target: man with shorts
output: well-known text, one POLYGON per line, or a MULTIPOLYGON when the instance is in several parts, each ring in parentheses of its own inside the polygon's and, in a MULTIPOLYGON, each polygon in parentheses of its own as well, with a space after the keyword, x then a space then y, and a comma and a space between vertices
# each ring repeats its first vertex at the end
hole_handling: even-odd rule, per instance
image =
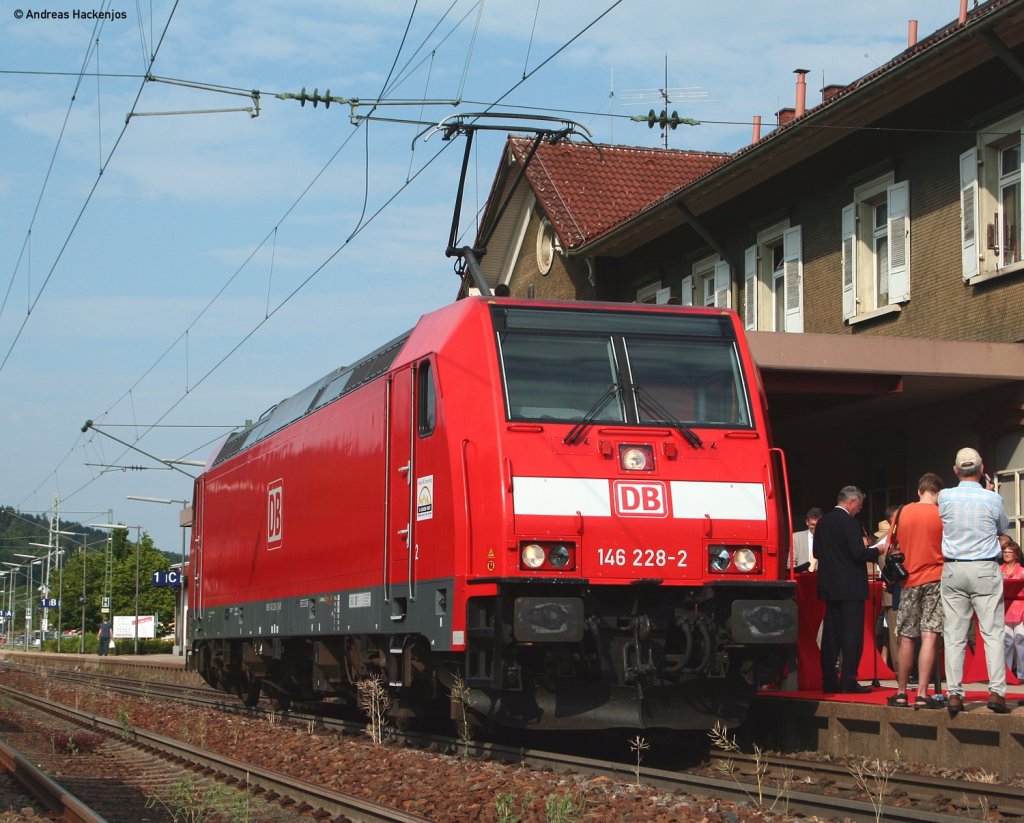
POLYGON ((920 638, 921 644, 917 662, 919 675, 918 693, 912 705, 916 708, 940 708, 941 702, 928 697, 927 690, 935 668, 937 641, 943 629, 943 611, 940 588, 943 564, 942 549, 942 522, 937 505, 938 495, 944 486, 941 478, 933 473, 927 473, 920 478, 917 490, 919 501, 902 506, 893 517, 888 536, 891 551, 902 551, 908 576, 902 584, 899 607, 896 611, 896 631, 899 638, 899 659, 897 669, 897 693, 888 700, 889 706, 908 707, 907 684, 914 661, 916 639, 920 638))

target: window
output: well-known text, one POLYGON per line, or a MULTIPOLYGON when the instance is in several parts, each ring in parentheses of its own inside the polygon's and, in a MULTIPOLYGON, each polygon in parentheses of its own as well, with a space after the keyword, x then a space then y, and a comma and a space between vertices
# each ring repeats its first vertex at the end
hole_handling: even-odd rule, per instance
POLYGON ((585 419, 597 422, 637 425, 676 426, 680 423, 710 427, 749 428, 752 424, 750 401, 730 319, 715 315, 596 313, 518 309, 502 312, 493 310, 509 420, 576 422, 585 419))
POLYGON ((1022 215, 1021 172, 1024 113, 992 125, 978 136, 978 145, 960 156, 962 277, 966 280, 976 282, 1020 269, 1024 264, 1022 260, 1020 230, 1022 215))
POLYGON ((728 263, 716 255, 700 260, 692 266, 692 274, 682 279, 682 304, 727 308, 731 306, 731 271, 728 263))
POLYGON ((782 238, 780 238, 766 245, 766 252, 770 255, 772 271, 772 305, 773 317, 771 331, 785 331, 785 270, 782 238))
POLYGON ((639 303, 656 304, 667 304, 671 296, 671 287, 662 287, 661 281, 657 281, 637 290, 635 302, 639 303))
POLYGON ((790 227, 786 224, 778 224, 758 233, 757 244, 746 249, 744 260, 744 296, 743 315, 745 328, 749 330, 766 330, 796 333, 803 332, 802 249, 801 226, 790 227))
POLYGON ((996 485, 996 490, 1003 499, 1004 507, 1009 519, 1008 533, 1019 543, 1024 535, 1024 472, 1024 435, 1018 427, 1001 435, 996 441, 996 471, 990 472, 996 485))
POLYGON ((418 384, 417 389, 417 430, 420 437, 426 437, 434 432, 436 420, 436 393, 430 361, 425 359, 419 365, 417 377, 418 384))
POLYGON ((546 275, 550 272, 554 259, 556 243, 554 230, 547 218, 543 218, 537 230, 536 243, 536 258, 539 271, 542 275, 546 275))
POLYGON ((842 271, 843 319, 850 323, 876 316, 880 313, 899 310, 899 304, 909 300, 909 251, 910 245, 909 182, 894 183, 890 174, 855 188, 855 201, 842 210, 842 271))

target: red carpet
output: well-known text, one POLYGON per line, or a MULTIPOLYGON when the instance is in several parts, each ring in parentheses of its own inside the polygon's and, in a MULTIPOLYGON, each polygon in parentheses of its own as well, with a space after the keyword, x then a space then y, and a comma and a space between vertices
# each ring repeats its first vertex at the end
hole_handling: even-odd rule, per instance
MULTIPOLYGON (((827 694, 819 690, 784 691, 780 692, 762 692, 762 696, 768 696, 795 699, 866 704, 871 705, 885 705, 889 697, 896 693, 896 688, 889 686, 879 686, 869 693, 861 694, 827 694)), ((980 691, 968 690, 965 694, 965 702, 986 702, 989 694, 987 690, 980 691)), ((1007 703, 1012 707, 1016 706, 1018 700, 1024 700, 1024 692, 1018 691, 1007 691, 1006 696, 1007 703)), ((909 699, 912 703, 917 693, 916 686, 908 688, 909 699)))

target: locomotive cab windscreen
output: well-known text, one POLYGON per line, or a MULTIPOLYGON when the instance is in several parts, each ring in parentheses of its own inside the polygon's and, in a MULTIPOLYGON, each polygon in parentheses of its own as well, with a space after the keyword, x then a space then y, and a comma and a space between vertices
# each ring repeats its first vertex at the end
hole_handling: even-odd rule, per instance
POLYGON ((592 422, 660 426, 684 424, 689 427, 747 429, 752 427, 749 392, 740 364, 733 327, 726 316, 633 314, 610 315, 573 311, 496 307, 492 308, 502 368, 507 418, 511 421, 576 422, 585 417, 592 422))

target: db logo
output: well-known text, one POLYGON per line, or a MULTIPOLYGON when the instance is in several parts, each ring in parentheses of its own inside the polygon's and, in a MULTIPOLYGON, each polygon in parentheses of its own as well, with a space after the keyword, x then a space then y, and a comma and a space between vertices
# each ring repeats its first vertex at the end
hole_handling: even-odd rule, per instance
POLYGON ((667 503, 667 492, 665 483, 660 481, 650 481, 642 482, 617 480, 613 482, 613 494, 615 510, 620 516, 633 517, 664 517, 668 516, 667 503))
POLYGON ((283 480, 279 479, 268 484, 267 513, 267 549, 271 550, 281 548, 283 536, 283 480))

